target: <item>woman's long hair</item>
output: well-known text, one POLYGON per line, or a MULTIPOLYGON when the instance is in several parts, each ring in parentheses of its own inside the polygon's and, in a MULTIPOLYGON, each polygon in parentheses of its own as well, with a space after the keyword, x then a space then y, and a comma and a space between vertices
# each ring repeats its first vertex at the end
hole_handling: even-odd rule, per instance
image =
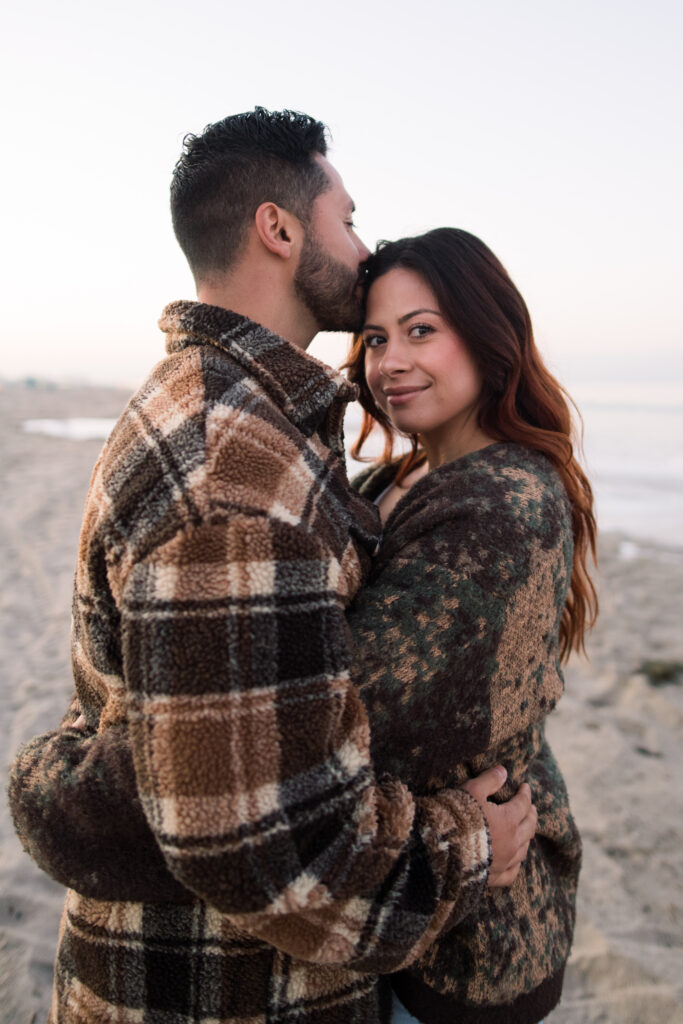
MULTIPOLYGON (((596 561, 596 525, 591 487, 574 454, 574 446, 579 443, 569 409, 570 398, 544 365, 535 344, 529 313, 521 296, 498 259, 477 237, 460 229, 440 228, 417 237, 382 243, 366 263, 365 298, 373 281, 395 267, 415 271, 432 289, 442 315, 462 339, 484 382, 477 416, 480 428, 495 440, 516 442, 544 453, 558 470, 571 504, 574 545, 574 559, 569 591, 560 626, 560 655, 565 660, 573 649, 583 650, 585 630, 594 624, 598 608, 597 594, 587 568, 588 554, 596 561)), ((362 335, 356 335, 346 366, 349 378, 359 385, 363 419, 360 435, 351 452, 357 459, 373 427, 378 424, 386 435, 381 463, 391 462, 397 432, 386 415, 375 405, 365 377, 362 335)), ((425 457, 413 435, 411 451, 402 459, 397 478, 399 482, 425 457)))

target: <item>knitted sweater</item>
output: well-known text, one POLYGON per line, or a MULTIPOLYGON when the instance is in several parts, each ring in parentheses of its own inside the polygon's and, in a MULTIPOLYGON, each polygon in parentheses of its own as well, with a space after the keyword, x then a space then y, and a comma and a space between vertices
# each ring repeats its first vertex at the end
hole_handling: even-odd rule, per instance
MULTIPOLYGON (((376 770, 398 775, 415 793, 426 795, 457 784, 497 762, 505 765, 510 776, 506 796, 528 780, 539 813, 538 830, 515 884, 509 888, 487 889, 474 912, 452 930, 442 934, 424 955, 391 980, 405 1006, 424 1024, 533 1024, 557 1004, 572 937, 581 848, 563 780, 544 735, 544 721, 562 693, 563 681, 558 662, 558 632, 571 574, 573 547, 569 502, 557 473, 543 455, 514 444, 497 443, 431 472, 412 487, 391 514, 369 579, 350 609, 349 618, 362 666, 361 692, 370 716, 372 757, 376 770)), ((387 467, 372 471, 358 482, 361 492, 376 498, 396 471, 387 467)))
POLYGON ((458 789, 415 799, 397 779, 376 777, 370 759, 367 714, 351 677, 351 647, 344 612, 362 581, 380 534, 376 509, 349 487, 344 466, 341 428, 345 403, 356 394, 347 381, 261 326, 220 308, 176 302, 162 316, 168 354, 128 405, 100 455, 86 502, 75 577, 72 648, 77 699, 62 728, 25 746, 13 766, 10 799, 20 837, 39 863, 69 885, 59 938, 52 1015, 53 1024, 300 1021, 309 1024, 375 1024, 389 1013, 373 972, 396 970, 422 953, 440 930, 472 910, 486 885, 489 850, 484 818, 474 799, 458 789), (67 725, 82 710, 89 726, 85 736, 67 725))

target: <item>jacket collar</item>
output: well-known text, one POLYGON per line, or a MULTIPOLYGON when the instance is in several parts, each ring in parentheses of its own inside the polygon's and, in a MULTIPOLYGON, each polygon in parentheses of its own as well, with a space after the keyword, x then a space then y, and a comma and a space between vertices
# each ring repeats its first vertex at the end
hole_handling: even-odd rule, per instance
POLYGON ((226 352, 258 382, 287 417, 308 437, 320 427, 333 404, 347 403, 357 397, 358 389, 342 375, 256 322, 226 309, 194 301, 173 302, 165 307, 159 322, 160 329, 166 334, 166 349, 168 353, 177 352, 190 345, 210 345, 226 352))

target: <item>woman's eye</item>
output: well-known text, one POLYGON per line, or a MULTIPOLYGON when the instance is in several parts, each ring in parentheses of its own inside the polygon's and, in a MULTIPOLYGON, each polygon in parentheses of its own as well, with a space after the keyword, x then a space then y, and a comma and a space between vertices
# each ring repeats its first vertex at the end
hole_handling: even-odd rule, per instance
POLYGON ((363 344, 366 349, 375 348, 384 343, 385 339, 383 336, 377 335, 367 335, 363 337, 363 344))
POLYGON ((410 328, 409 337, 419 339, 424 338, 434 332, 434 328, 426 324, 417 324, 410 328))

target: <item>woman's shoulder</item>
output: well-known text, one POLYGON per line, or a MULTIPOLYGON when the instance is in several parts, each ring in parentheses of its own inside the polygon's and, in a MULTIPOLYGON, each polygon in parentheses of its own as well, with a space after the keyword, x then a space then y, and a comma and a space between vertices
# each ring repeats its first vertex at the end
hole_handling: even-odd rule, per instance
POLYGON ((446 542, 450 537, 456 542, 464 536, 495 541, 504 546, 525 536, 530 540, 535 535, 545 538, 544 543, 557 543, 562 535, 571 532, 571 512, 568 499, 560 477, 550 460, 541 453, 514 443, 498 442, 437 468, 418 481, 396 508, 385 527, 385 537, 394 536, 395 542, 401 545, 420 535, 442 536, 446 542))
POLYGON ((484 499, 496 500, 506 498, 506 507, 517 508, 514 498, 522 499, 526 502, 557 500, 564 505, 567 501, 567 496, 560 476, 550 459, 541 452, 513 442, 496 442, 436 470, 429 476, 435 493, 442 492, 450 494, 453 499, 460 500, 479 495, 484 499))

